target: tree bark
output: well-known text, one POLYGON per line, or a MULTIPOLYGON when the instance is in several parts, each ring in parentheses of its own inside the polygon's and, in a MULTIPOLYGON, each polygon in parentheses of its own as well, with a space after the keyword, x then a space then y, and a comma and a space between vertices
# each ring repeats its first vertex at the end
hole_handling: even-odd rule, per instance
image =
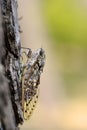
MULTIPOLYGON (((18 5, 17 4, 17 0, 0 0, 0 130, 19 130, 18 125, 23 123, 24 119, 24 117, 23 112, 27 113, 28 118, 31 114, 31 110, 32 111, 36 103, 36 101, 38 97, 38 86, 40 82, 40 76, 42 71, 43 73, 43 69, 45 62, 45 53, 43 49, 41 48, 34 52, 33 54, 32 51, 28 51, 32 53, 32 54, 31 55, 27 54, 27 59, 28 57, 30 61, 28 62, 27 60, 27 66, 25 69, 26 73, 25 74, 24 80, 26 80, 26 75, 27 77, 27 82, 28 82, 33 85, 31 85, 23 84, 22 80, 23 78, 22 74, 21 73, 22 70, 21 69, 20 59, 21 55, 21 44, 20 39, 18 19, 17 10, 18 5), (35 95, 35 100, 33 103, 35 104, 29 109, 23 109, 22 102, 23 98, 26 98, 29 102, 29 100, 34 98, 35 95), (23 90, 25 93, 25 95, 22 95, 22 88, 26 90, 23 90), (25 85, 25 86, 21 86, 24 85, 25 85), (34 93, 31 92, 33 91, 34 93)), ((29 104, 26 104, 26 99, 25 101, 25 105, 29 107, 29 104)))
POLYGON ((20 41, 19 28, 17 12, 17 1, 15 0, 0 0, 0 130, 18 130, 18 125, 23 123, 23 117, 21 105, 20 101, 21 93, 21 88, 20 71, 20 53, 21 45, 20 41), (19 94, 20 92, 20 96, 19 94))

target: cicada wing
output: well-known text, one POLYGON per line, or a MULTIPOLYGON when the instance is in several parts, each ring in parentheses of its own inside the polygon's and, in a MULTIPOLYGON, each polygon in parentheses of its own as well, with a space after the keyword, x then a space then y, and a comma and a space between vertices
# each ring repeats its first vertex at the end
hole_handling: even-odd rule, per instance
POLYGON ((32 113, 36 105, 38 97, 39 90, 38 86, 40 83, 40 76, 43 71, 43 69, 45 61, 45 54, 43 50, 44 49, 39 49, 33 53, 32 54, 31 59, 30 57, 28 61, 27 59, 27 64, 23 71, 22 78, 23 79, 22 82, 22 104, 24 116, 25 121, 26 120, 28 120, 32 113))
POLYGON ((32 114, 32 113, 34 110, 38 100, 39 92, 39 88, 37 88, 36 93, 30 100, 28 98, 27 101, 24 101, 24 119, 27 120, 29 119, 32 114))

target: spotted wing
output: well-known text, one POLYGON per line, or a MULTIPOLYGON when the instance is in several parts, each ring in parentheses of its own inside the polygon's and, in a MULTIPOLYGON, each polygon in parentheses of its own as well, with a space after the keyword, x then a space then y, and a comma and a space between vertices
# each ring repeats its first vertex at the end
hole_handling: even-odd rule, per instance
POLYGON ((39 90, 39 88, 38 88, 35 95, 32 97, 31 101, 29 100, 25 101, 24 104, 24 119, 27 120, 29 119, 32 114, 32 113, 35 108, 36 104, 38 100, 39 90))
POLYGON ((23 73, 23 79, 22 83, 23 89, 22 97, 23 101, 22 100, 23 104, 23 109, 24 115, 24 119, 27 119, 25 120, 29 119, 30 116, 35 107, 38 97, 39 87, 38 85, 40 84, 40 76, 43 71, 43 69, 45 62, 45 53, 43 49, 41 49, 43 48, 39 49, 33 53, 32 54, 31 58, 27 61, 27 64, 24 72, 23 73))

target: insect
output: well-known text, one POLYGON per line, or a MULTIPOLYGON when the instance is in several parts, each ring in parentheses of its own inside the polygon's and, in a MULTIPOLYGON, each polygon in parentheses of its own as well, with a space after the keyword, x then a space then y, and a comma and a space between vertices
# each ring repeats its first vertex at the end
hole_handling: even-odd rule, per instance
POLYGON ((21 65, 22 67, 21 66, 21 71, 22 87, 22 103, 23 115, 25 120, 28 120, 32 113, 36 105, 38 98, 39 90, 39 86, 38 86, 40 83, 40 76, 43 71, 43 69, 45 62, 45 53, 43 49, 41 48, 37 50, 33 53, 32 53, 31 49, 27 48, 22 48, 22 62, 23 60, 23 53, 25 56, 26 60, 24 61, 25 63, 21 65))

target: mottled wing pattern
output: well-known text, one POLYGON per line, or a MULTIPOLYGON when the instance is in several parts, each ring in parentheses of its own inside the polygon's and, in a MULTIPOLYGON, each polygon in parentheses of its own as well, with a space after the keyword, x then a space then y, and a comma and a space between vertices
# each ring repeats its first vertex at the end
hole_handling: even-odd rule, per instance
POLYGON ((31 115, 33 110, 34 110, 36 103, 38 99, 39 88, 38 86, 40 83, 40 76, 43 71, 43 69, 45 62, 45 53, 43 49, 41 48, 39 49, 33 53, 29 53, 32 55, 27 55, 28 57, 26 64, 26 66, 25 64, 23 69, 22 76, 22 105, 23 109, 24 117, 25 120, 29 119, 30 115, 31 115))
POLYGON ((24 119, 27 120, 29 119, 32 114, 32 113, 35 108, 36 104, 38 100, 39 90, 39 89, 38 87, 36 92, 34 93, 36 93, 33 97, 32 95, 31 102, 28 98, 27 101, 24 102, 24 112, 23 110, 24 115, 24 119))

